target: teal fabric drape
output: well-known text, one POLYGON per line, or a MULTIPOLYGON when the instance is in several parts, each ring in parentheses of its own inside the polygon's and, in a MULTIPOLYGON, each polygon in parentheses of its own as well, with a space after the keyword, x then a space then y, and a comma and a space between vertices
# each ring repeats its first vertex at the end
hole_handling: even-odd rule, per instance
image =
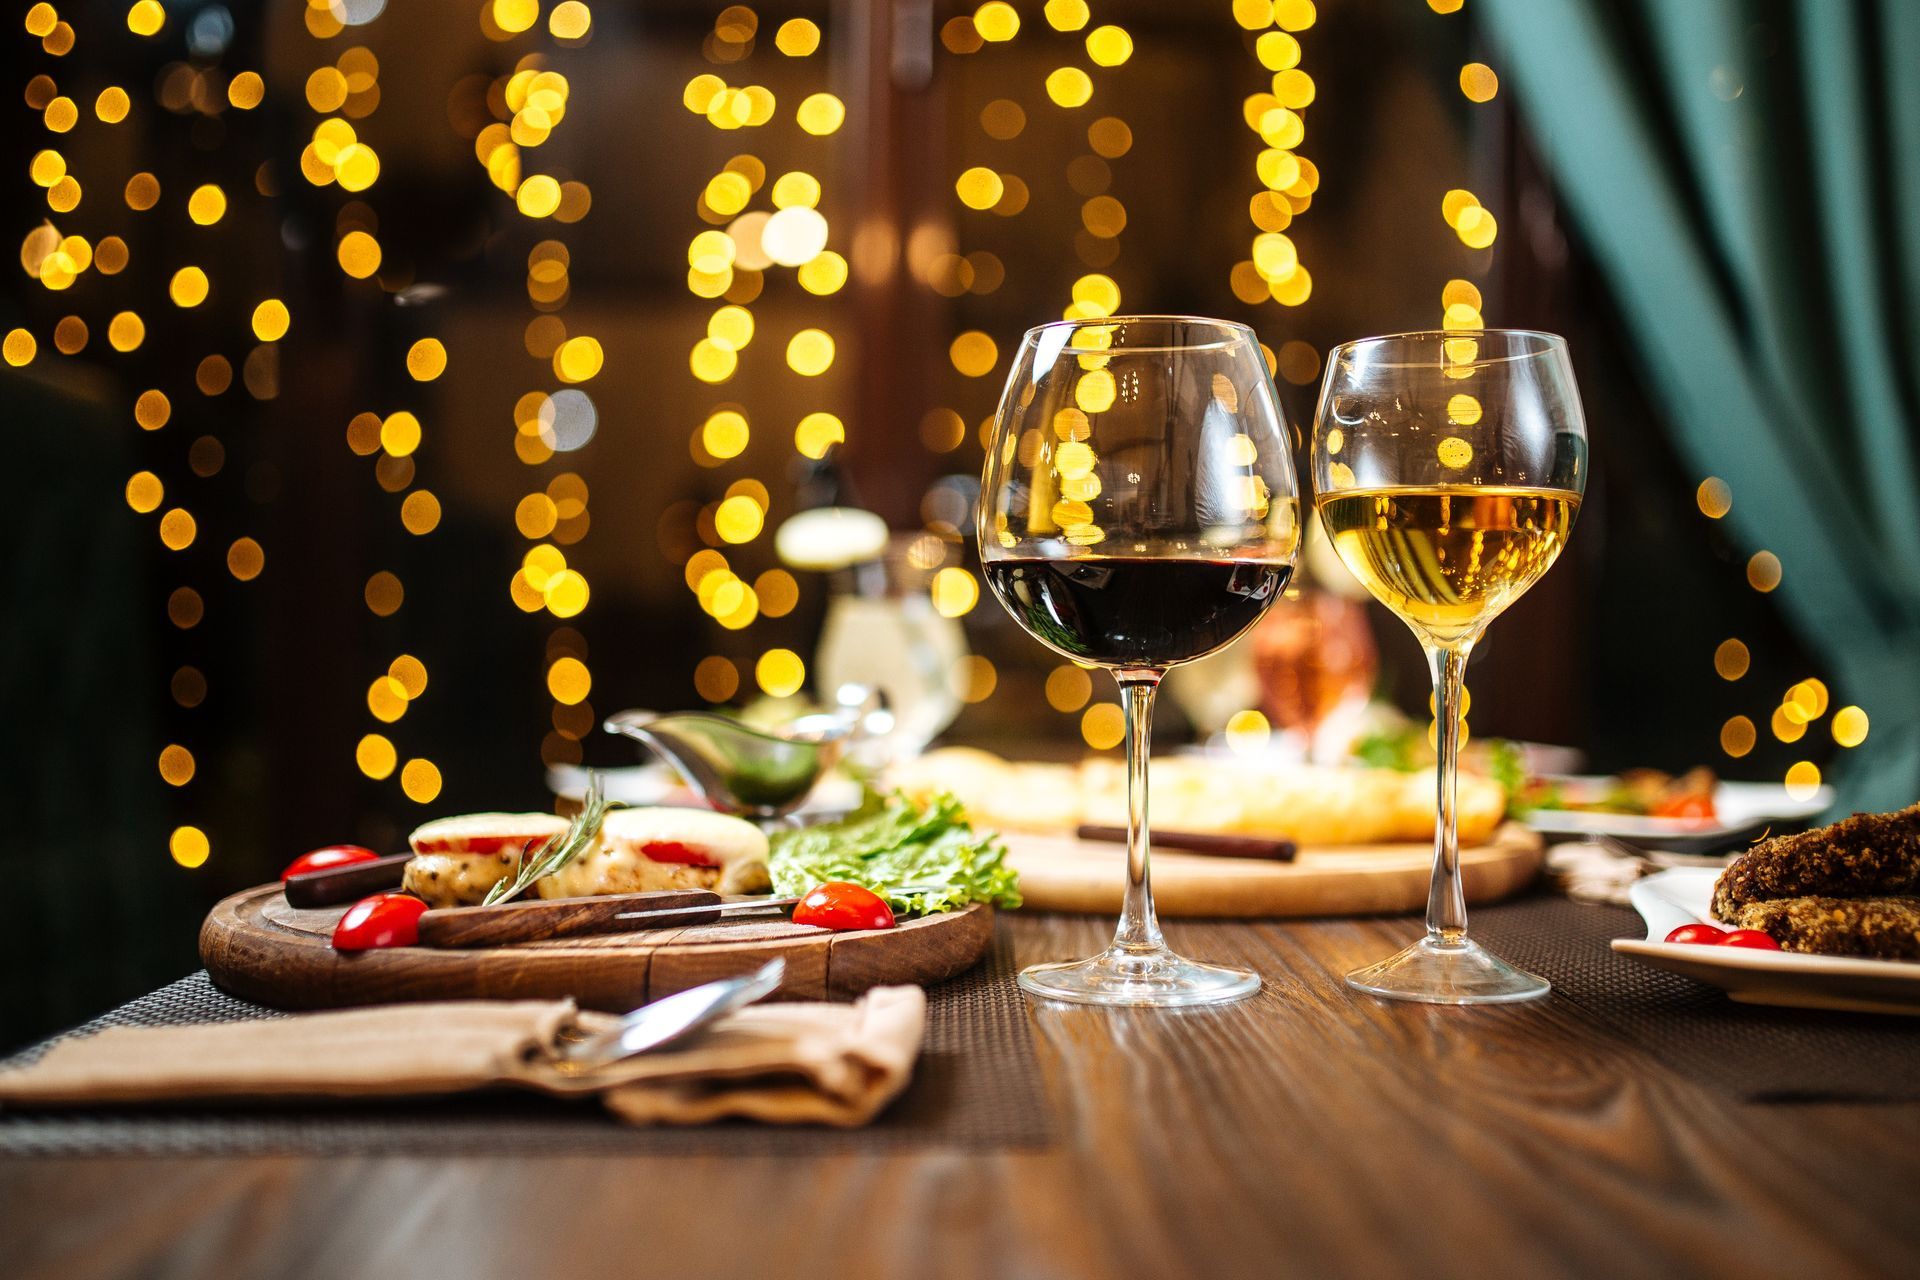
POLYGON ((1637 354, 1691 465, 1732 485, 1732 530, 1747 548, 1775 551, 1785 568, 1777 597, 1791 623, 1832 668, 1839 702, 1859 703, 1872 721, 1867 742, 1837 760, 1841 807, 1888 809, 1920 800, 1920 259, 1920 3, 1915 0, 1474 0, 1499 52, 1497 65, 1541 145, 1565 202, 1620 304, 1637 354))

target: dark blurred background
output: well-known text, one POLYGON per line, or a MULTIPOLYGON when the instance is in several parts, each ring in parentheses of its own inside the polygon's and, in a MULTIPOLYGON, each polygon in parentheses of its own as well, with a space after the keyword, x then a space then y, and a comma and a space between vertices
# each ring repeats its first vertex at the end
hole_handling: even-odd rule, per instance
MULTIPOLYGON (((1784 625, 1699 469, 1683 464, 1628 333, 1511 90, 1466 67, 1508 73, 1472 5, 1396 0, 1173 5, 1142 0, 1020 2, 1011 39, 998 10, 909 0, 743 6, 450 0, 127 4, 68 2, 6 30, 10 125, 0 137, 23 268, 0 301, 7 338, 8 576, 4 680, 8 785, 25 826, 0 852, 18 919, 4 933, 0 1044, 18 1043, 193 968, 196 923, 210 903, 324 842, 397 848, 411 826, 436 813, 549 806, 548 765, 634 762, 595 722, 618 708, 742 705, 795 674, 768 651, 811 657, 830 591, 824 575, 782 567, 771 535, 798 507, 832 491, 938 540, 938 564, 975 570, 957 519, 1011 350, 1026 326, 1060 316, 1086 276, 1110 278, 1123 311, 1182 311, 1244 319, 1263 337, 1295 425, 1309 424, 1323 354, 1344 338, 1442 324, 1450 281, 1475 285, 1486 325, 1552 329, 1570 337, 1593 438, 1594 476, 1570 556, 1500 624, 1471 675, 1473 732, 1577 746, 1595 768, 1713 766, 1726 776, 1776 780, 1798 760, 1826 769, 1837 749, 1825 728, 1786 743, 1766 727, 1788 688, 1830 672, 1784 625), (1312 96, 1298 111, 1317 186, 1273 194, 1311 282, 1262 280, 1249 263, 1262 147, 1245 104, 1293 64, 1292 41, 1312 96), (814 178, 832 262, 795 271, 739 250, 723 271, 699 271, 702 231, 765 250, 741 215, 773 210, 782 174, 814 178), (704 548, 755 592, 752 621, 728 626, 701 605, 684 566, 704 548), (1499 229, 1478 249, 1441 212, 1450 190, 1468 191, 1499 229), (831 368, 806 377, 788 341, 806 329, 831 336, 831 368), (762 532, 729 541, 718 503, 742 496, 764 511, 762 532), (1063 66, 1086 73, 1091 100, 1061 106, 1047 86, 1063 66), (963 175, 980 166, 1000 176, 991 208, 969 208, 963 175), (1750 657, 1743 679, 1716 675, 1716 650, 1736 637, 1750 657), (738 323, 744 307, 754 336, 737 354, 701 341, 738 323), (203 302, 178 306, 179 272, 194 266, 211 282, 203 302), (193 193, 210 183, 225 197, 217 220, 196 220, 193 193), (1722 728, 1738 715, 1760 726, 1755 746, 1722 728), (44 181, 52 150, 79 194, 44 181), (151 209, 127 185, 141 173, 158 181, 151 209)), ((948 579, 973 661, 956 675, 965 705, 944 738, 1024 754, 1113 749, 1079 701, 1062 711, 1043 692, 1053 664, 988 601, 972 609, 948 579)), ((1402 627, 1374 617, 1387 694, 1424 717, 1425 667, 1402 627)), ((1169 709, 1162 741, 1205 733, 1169 709)))

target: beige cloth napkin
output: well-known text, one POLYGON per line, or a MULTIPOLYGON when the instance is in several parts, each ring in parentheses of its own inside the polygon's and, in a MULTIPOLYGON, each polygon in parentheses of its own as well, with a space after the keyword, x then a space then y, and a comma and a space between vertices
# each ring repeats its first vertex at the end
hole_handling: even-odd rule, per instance
POLYGON ((906 1086, 918 1055, 925 1024, 925 995, 918 987, 882 987, 851 1004, 762 1004, 737 1011, 682 1046, 659 1050, 585 1075, 566 1072, 555 1050, 569 1032, 593 1033, 617 1020, 609 1015, 578 1011, 572 1002, 451 1002, 393 1005, 246 1022, 153 1028, 116 1028, 60 1042, 34 1064, 0 1073, 0 1102, 30 1105, 88 1105, 201 1099, 267 1099, 423 1096, 507 1085, 563 1095, 597 1094, 612 1112, 633 1124, 696 1124, 734 1116, 775 1123, 865 1124, 906 1086))

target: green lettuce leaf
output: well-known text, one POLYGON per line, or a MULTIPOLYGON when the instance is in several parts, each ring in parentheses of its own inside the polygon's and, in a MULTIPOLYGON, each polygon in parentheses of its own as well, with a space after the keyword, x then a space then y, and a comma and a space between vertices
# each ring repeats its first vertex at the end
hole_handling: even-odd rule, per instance
POLYGON ((794 897, 830 880, 861 884, 885 898, 897 912, 924 914, 953 910, 977 901, 1015 908, 1021 902, 1015 871, 1005 863, 1005 850, 997 836, 973 832, 956 798, 942 793, 923 808, 899 792, 887 797, 869 790, 861 806, 842 820, 773 833, 769 861, 775 894, 794 897))

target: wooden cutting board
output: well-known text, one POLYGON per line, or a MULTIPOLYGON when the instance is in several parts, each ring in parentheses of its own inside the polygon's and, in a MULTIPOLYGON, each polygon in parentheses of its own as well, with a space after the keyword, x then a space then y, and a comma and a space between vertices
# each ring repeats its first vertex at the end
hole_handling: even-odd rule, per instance
MULTIPOLYGON (((1431 844, 1303 847, 1292 862, 1213 857, 1154 850, 1151 863, 1152 885, 1158 914, 1171 917, 1276 917, 1404 913, 1425 909, 1433 857, 1431 844)), ((1125 846, 1057 837, 1008 832, 1004 836, 1012 865, 1018 870, 1025 908, 1109 915, 1120 911, 1125 879, 1125 846)), ((1469 903, 1495 902, 1531 884, 1543 859, 1541 836, 1518 823, 1507 823, 1485 844, 1461 851, 1466 895, 1469 903)))
POLYGON ((236 893, 215 906, 200 931, 200 954, 216 985, 236 995, 281 1009, 316 1009, 398 1001, 454 999, 575 999, 585 1008, 622 1013, 648 1001, 716 979, 743 975, 777 955, 788 962, 776 999, 848 999, 876 985, 938 982, 970 968, 986 954, 993 936, 993 908, 978 904, 958 911, 903 921, 893 930, 837 933, 774 919, 550 940, 502 947, 453 950, 409 947, 340 954, 330 946, 330 933, 347 906, 304 910, 288 906, 277 884, 236 893))

